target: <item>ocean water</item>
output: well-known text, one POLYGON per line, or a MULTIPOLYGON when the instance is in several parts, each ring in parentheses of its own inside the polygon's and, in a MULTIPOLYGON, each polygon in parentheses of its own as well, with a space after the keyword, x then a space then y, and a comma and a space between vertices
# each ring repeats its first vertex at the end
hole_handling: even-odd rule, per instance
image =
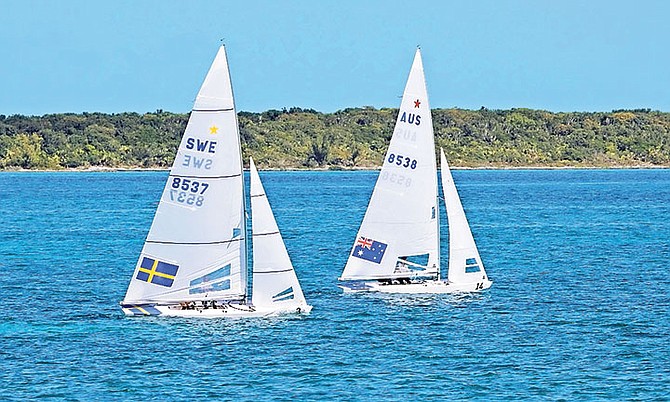
MULTIPOLYGON (((670 170, 503 170, 453 172, 485 265, 493 284, 491 290, 471 295, 396 296, 390 295, 344 295, 336 286, 372 190, 378 172, 260 172, 306 296, 314 308, 310 316, 244 320, 212 320, 151 317, 125 318, 118 305, 126 290, 166 178, 167 172, 59 173, 0 173, 0 400, 299 400, 669 400, 670 394, 670 170)), ((447 266, 447 222, 442 209, 442 266, 447 266)))

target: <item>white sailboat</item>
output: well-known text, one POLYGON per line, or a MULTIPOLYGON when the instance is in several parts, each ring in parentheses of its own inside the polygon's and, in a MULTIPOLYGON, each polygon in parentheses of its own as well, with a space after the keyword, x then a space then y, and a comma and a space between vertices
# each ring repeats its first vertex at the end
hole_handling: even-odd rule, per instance
POLYGON ((307 313, 312 309, 306 302, 255 167, 252 160, 250 175, 253 246, 254 256, 251 303, 249 302, 247 272, 247 216, 239 130, 225 48, 221 46, 200 89, 149 232, 121 307, 126 315, 155 315, 193 317, 244 317, 263 316, 281 313, 307 313))
POLYGON ((432 119, 425 82, 420 50, 417 49, 404 92, 397 120, 387 153, 350 255, 340 279, 340 287, 346 292, 366 291, 396 293, 444 293, 477 291, 490 287, 492 282, 487 277, 466 218, 443 151, 441 157, 442 183, 449 225, 449 266, 446 280, 440 279, 440 238, 437 173, 432 119))

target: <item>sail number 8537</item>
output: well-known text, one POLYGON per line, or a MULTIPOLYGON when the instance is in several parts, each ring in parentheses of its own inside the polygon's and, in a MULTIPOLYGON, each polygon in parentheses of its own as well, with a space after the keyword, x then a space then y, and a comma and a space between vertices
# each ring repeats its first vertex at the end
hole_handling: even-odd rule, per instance
POLYGON ((401 166, 407 168, 415 169, 417 166, 417 160, 406 157, 403 156, 398 154, 398 155, 391 153, 388 158, 388 162, 390 163, 394 163, 399 166, 401 166))
POLYGON ((209 186, 210 184, 193 180, 176 177, 173 179, 169 193, 171 201, 175 201, 187 205, 193 205, 199 207, 203 205, 205 197, 203 195, 209 186))
POLYGON ((184 191, 189 191, 192 193, 196 193, 202 194, 206 191, 210 184, 204 182, 200 182, 193 180, 180 178, 178 177, 174 177, 171 187, 174 189, 180 189, 184 191))

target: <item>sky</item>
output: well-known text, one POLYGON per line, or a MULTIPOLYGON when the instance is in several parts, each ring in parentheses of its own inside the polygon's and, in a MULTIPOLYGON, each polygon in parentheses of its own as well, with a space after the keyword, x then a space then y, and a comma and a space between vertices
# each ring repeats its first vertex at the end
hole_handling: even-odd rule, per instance
POLYGON ((223 38, 228 54, 237 110, 257 112, 293 106, 331 112, 350 107, 398 107, 417 44, 421 46, 430 103, 433 108, 497 109, 528 108, 560 112, 647 108, 670 112, 670 1, 568 0, 371 1, 359 0, 279 0, 275 1, 77 0, 0 0, 0 114, 36 115, 71 112, 152 112, 159 109, 181 113, 188 111, 223 38))

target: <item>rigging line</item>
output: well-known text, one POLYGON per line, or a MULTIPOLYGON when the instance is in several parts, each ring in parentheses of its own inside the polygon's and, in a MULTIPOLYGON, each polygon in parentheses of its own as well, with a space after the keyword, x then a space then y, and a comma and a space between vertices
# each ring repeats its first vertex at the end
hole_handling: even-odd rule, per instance
POLYGON ((237 239, 233 239, 221 241, 205 242, 180 242, 162 241, 150 240, 146 240, 146 243, 161 244, 185 245, 206 245, 225 244, 234 242, 244 240, 244 238, 237 239))
POLYGON ((259 236, 264 236, 277 234, 281 233, 279 231, 276 231, 272 232, 263 233, 253 234, 252 232, 252 237, 259 236))
POLYGON ((171 174, 168 176, 172 177, 187 178, 211 179, 218 179, 233 178, 241 176, 241 174, 230 175, 216 176, 207 176, 187 175, 183 175, 171 174))
POLYGON ((232 111, 235 109, 231 108, 224 108, 222 109, 192 109, 192 112, 217 112, 232 111))
POLYGON ((293 268, 289 268, 291 269, 278 270, 272 271, 254 271, 251 273, 256 274, 267 274, 280 273, 293 271, 293 268))
POLYGON ((248 308, 244 309, 236 307, 231 303, 233 302, 229 302, 227 305, 228 307, 241 311, 251 312, 255 312, 255 308, 252 306, 248 306, 248 308))

